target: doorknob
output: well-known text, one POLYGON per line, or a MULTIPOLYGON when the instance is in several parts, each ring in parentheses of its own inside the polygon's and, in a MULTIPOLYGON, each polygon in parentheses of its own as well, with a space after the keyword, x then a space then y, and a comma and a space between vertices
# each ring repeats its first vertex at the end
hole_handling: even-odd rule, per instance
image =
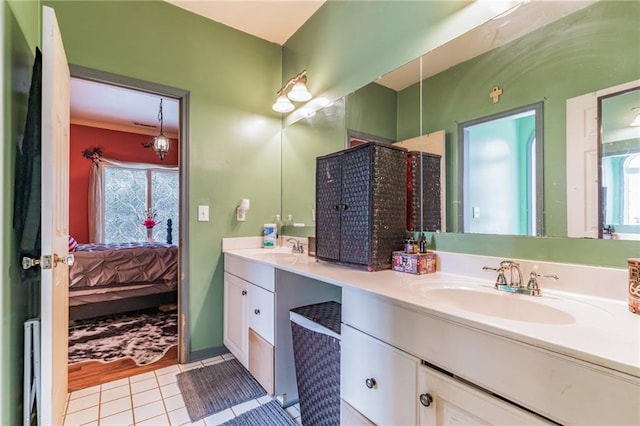
POLYGON ((64 257, 60 257, 56 254, 54 253, 53 258, 54 256, 54 263, 56 264, 60 263, 64 263, 69 266, 73 265, 75 260, 74 255, 70 254, 64 257))
POLYGON ((26 270, 38 265, 40 265, 42 269, 50 269, 60 263, 63 263, 71 267, 74 263, 74 256, 70 254, 64 257, 61 257, 56 254, 52 256, 48 255, 42 256, 42 258, 38 258, 22 257, 22 267, 26 270))

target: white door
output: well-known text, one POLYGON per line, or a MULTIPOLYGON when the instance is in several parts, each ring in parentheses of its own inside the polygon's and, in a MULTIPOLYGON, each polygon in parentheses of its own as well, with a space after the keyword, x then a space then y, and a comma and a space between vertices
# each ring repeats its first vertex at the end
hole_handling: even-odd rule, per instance
POLYGON ((235 276, 225 272, 224 275, 224 313, 223 334, 224 344, 245 368, 248 368, 248 332, 246 308, 247 304, 247 288, 250 284, 235 276))
POLYGON ((598 164, 598 119, 597 115, 598 101, 600 97, 627 90, 640 85, 640 80, 636 80, 627 83, 568 99, 566 103, 566 148, 567 158, 566 162, 567 196, 567 237, 584 237, 597 238, 599 233, 598 224, 599 199, 598 164))
POLYGON ((42 75, 42 151, 41 158, 42 205, 41 244, 42 248, 41 275, 41 382, 39 407, 42 425, 62 425, 67 389, 68 333, 68 291, 69 269, 64 260, 68 254, 68 195, 70 95, 70 74, 62 41, 54 10, 43 6, 42 75), (51 256, 51 268, 43 264, 47 256, 51 256))

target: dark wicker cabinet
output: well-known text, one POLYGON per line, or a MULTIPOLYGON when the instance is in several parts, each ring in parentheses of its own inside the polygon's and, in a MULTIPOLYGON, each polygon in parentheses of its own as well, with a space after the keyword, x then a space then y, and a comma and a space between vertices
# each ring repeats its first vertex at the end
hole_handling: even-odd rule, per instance
POLYGON ((441 208, 441 159, 440 155, 411 150, 408 154, 408 170, 407 227, 408 231, 442 231, 441 208))
POLYGON ((316 158, 316 256, 321 259, 335 261, 372 270, 391 269, 392 250, 401 250, 406 236, 407 193, 407 151, 403 148, 380 143, 371 142, 359 146, 316 158))

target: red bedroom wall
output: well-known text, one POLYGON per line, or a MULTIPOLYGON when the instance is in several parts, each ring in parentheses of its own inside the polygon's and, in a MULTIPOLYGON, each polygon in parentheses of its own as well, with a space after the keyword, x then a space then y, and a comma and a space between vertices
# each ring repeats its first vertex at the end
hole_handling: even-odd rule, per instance
POLYGON ((88 228, 88 181, 89 173, 92 162, 84 157, 82 153, 85 149, 101 147, 104 157, 123 161, 140 162, 174 166, 178 166, 178 147, 177 140, 171 139, 170 151, 162 162, 152 149, 143 147, 142 144, 150 141, 153 136, 90 127, 72 124, 70 128, 70 138, 69 203, 69 233, 80 243, 89 243, 88 228))

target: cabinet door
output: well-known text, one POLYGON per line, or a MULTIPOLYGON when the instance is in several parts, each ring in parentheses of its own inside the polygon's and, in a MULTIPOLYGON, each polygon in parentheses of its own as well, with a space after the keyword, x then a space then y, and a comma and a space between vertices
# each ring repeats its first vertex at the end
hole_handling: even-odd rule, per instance
POLYGON ((372 197, 371 193, 372 157, 375 145, 354 150, 344 154, 342 170, 342 189, 341 206, 342 210, 341 221, 340 260, 344 262, 366 265, 370 263, 372 233, 371 220, 371 203, 372 197))
POLYGON ((274 324, 275 320, 274 301, 274 294, 262 288, 249 283, 248 290, 248 303, 247 307, 248 327, 252 328, 257 333, 269 343, 275 346, 275 341, 274 324))
POLYGON ((417 392, 417 387, 416 383, 418 360, 411 356, 348 326, 343 325, 341 335, 342 339, 341 350, 341 398, 377 425, 415 425, 417 409, 415 399, 417 392))
POLYGON ((420 426, 467 425, 520 425, 551 424, 542 418, 537 416, 462 382, 426 366, 419 367, 417 404, 419 408, 419 422, 420 426))
POLYGON ((243 280, 235 276, 225 272, 224 277, 224 301, 223 338, 224 344, 239 361, 248 369, 248 358, 247 353, 248 343, 246 307, 247 305, 247 287, 249 284, 243 280))
POLYGON ((316 256, 327 259, 340 260, 340 247, 341 229, 340 220, 342 204, 341 202, 342 180, 342 160, 340 155, 321 157, 317 159, 316 166, 316 256))

